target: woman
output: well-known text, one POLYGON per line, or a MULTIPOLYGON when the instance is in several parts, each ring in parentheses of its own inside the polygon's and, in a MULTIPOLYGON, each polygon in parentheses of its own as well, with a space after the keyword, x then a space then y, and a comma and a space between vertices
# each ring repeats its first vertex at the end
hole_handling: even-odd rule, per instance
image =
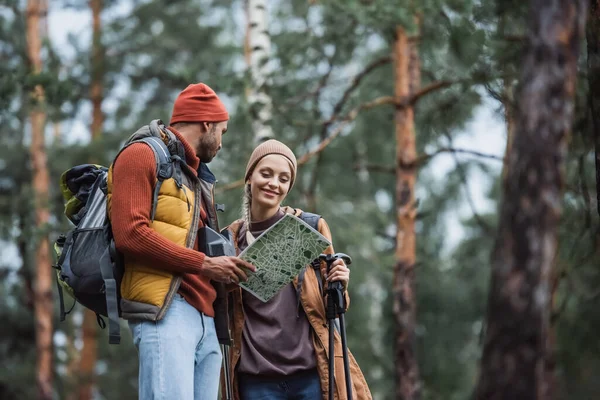
MULTIPOLYGON (((303 275, 303 282, 298 295, 298 277, 265 304, 246 291, 238 288, 232 292, 233 301, 232 330, 234 343, 230 356, 231 375, 233 379, 234 399, 291 399, 304 400, 327 399, 329 382, 328 365, 328 332, 324 301, 314 268, 305 268, 303 275)), ((238 254, 263 232, 289 212, 300 217, 302 210, 280 206, 295 182, 297 167, 296 157, 288 147, 275 140, 269 140, 259 145, 253 152, 247 165, 245 176, 246 184, 243 205, 243 218, 234 222, 229 228, 236 244, 238 254)), ((347 398, 346 393, 341 342, 336 331, 334 352, 335 358, 335 399, 342 400, 347 398)), ((350 368, 353 385, 353 399, 371 399, 371 395, 361 370, 350 353, 350 368)), ((350 272, 342 260, 337 260, 327 275, 325 264, 321 265, 322 282, 339 281, 347 288, 350 272)), ((331 241, 331 235, 327 223, 321 217, 317 230, 331 241)), ((325 253, 334 253, 331 245, 325 253)))

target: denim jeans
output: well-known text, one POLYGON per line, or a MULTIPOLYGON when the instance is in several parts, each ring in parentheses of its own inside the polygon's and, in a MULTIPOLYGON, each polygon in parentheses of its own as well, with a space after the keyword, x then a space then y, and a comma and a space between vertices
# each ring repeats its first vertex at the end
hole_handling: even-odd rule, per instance
POLYGON ((278 377, 263 377, 259 375, 239 374, 239 392, 242 400, 317 400, 322 399, 320 378, 316 369, 291 375, 278 377))
POLYGON ((179 399, 184 400, 216 400, 218 395, 220 371, 222 357, 215 329, 214 319, 199 312, 185 301, 178 293, 173 300, 163 319, 159 321, 129 321, 129 326, 132 332, 133 340, 139 355, 139 400, 179 399))

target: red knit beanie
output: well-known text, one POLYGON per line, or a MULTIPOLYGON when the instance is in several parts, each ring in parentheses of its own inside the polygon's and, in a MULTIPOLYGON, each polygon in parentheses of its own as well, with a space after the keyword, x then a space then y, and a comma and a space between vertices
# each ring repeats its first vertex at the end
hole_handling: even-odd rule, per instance
POLYGON ((198 83, 196 84, 191 84, 179 94, 174 104, 170 125, 180 122, 216 122, 225 121, 229 119, 228 113, 224 105, 213 90, 204 83, 198 83))

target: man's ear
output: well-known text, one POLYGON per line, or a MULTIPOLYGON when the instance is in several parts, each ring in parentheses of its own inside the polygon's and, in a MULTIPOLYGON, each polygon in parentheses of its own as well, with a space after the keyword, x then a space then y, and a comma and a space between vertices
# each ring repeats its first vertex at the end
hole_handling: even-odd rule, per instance
POLYGON ((201 122, 201 126, 202 126, 203 133, 205 133, 210 131, 210 126, 211 122, 201 122))

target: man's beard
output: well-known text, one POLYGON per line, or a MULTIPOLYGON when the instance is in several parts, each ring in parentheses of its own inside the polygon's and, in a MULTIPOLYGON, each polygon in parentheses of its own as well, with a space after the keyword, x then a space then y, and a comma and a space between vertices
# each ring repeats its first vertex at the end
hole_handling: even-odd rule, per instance
POLYGON ((218 150, 218 145, 216 137, 216 128, 214 124, 210 131, 203 135, 200 142, 197 155, 202 163, 210 163, 216 154, 218 150))

